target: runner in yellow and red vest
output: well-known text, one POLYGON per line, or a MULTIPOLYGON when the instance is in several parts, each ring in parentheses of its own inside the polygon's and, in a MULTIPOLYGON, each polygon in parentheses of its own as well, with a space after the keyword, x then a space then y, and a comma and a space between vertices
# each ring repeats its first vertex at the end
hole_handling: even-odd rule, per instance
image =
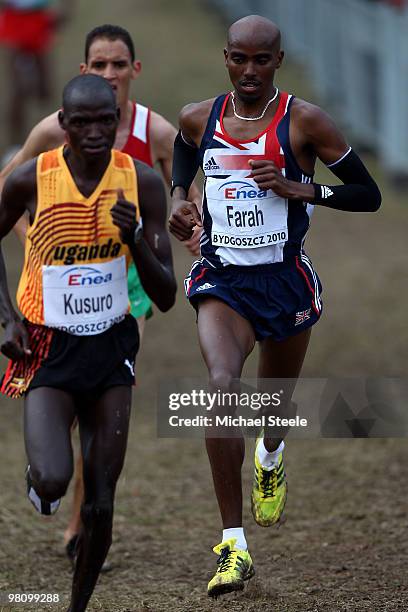
POLYGON ((86 608, 111 543, 115 486, 123 465, 127 441, 135 358, 139 343, 136 321, 129 312, 127 288, 127 267, 132 258, 148 295, 160 310, 167 311, 174 303, 176 290, 169 239, 165 229, 166 200, 162 182, 155 171, 121 152, 112 150, 119 118, 114 93, 106 80, 93 74, 75 77, 65 88, 59 120, 69 144, 41 155, 16 169, 5 183, 0 208, 0 240, 10 231, 25 210, 30 214, 30 227, 27 236, 24 267, 18 291, 18 304, 24 321, 14 309, 9 295, 3 257, 0 250, 0 321, 5 329, 1 350, 11 361, 2 384, 2 391, 13 397, 24 393, 24 432, 28 463, 26 474, 28 497, 39 513, 49 515, 56 511, 74 472, 71 430, 74 420, 78 419, 83 454, 84 498, 81 510, 82 526, 76 547, 77 553, 69 612, 83 612, 86 608))
MULTIPOLYGON (((141 63, 136 58, 133 41, 128 31, 118 26, 106 24, 95 28, 87 34, 85 46, 85 62, 80 65, 81 73, 93 73, 104 77, 111 85, 115 93, 118 106, 120 110, 120 119, 114 147, 151 166, 158 164, 166 183, 170 186, 173 154, 173 144, 176 134, 175 128, 159 114, 144 106, 129 99, 131 82, 141 73, 141 63)), ((65 135, 58 122, 58 112, 55 112, 34 127, 22 149, 0 174, 0 189, 5 178, 17 166, 47 150, 60 146, 64 143, 65 135)), ((142 341, 145 319, 151 313, 151 302, 142 285, 134 265, 131 262, 128 272, 128 289, 132 315, 137 318, 140 339, 142 341)), ((75 545, 80 525, 80 505, 82 500, 81 463, 79 458, 77 463, 75 489, 72 514, 64 536, 67 553, 70 559, 74 561, 75 545)), ((16 226, 19 235, 24 243, 28 224, 23 216, 16 226)), ((199 233, 195 237, 185 243, 193 254, 199 254, 199 233)), ((201 197, 196 186, 192 185, 189 194, 190 199, 199 202, 201 197)))

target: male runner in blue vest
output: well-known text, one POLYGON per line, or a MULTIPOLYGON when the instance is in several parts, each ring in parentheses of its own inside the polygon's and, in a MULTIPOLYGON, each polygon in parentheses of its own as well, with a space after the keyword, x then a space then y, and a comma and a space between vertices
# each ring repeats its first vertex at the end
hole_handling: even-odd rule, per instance
MULTIPOLYGON (((175 143, 173 170, 173 206, 169 224, 171 232, 180 240, 190 239, 194 225, 202 225, 201 250, 202 259, 194 264, 186 283, 187 296, 197 311, 199 342, 209 374, 210 388, 228 393, 235 391, 246 359, 258 340, 260 349, 258 374, 260 379, 288 379, 281 408, 288 417, 294 409, 291 398, 307 349, 312 327, 321 315, 320 282, 303 247, 314 204, 342 210, 360 212, 377 211, 381 202, 381 194, 359 157, 352 151, 330 117, 318 107, 279 90, 274 84, 274 74, 283 61, 279 28, 268 19, 258 16, 248 16, 234 23, 229 30, 225 61, 233 87, 231 93, 184 107, 180 116, 180 131, 175 143), (189 186, 200 166, 206 176, 202 218, 194 204, 186 200, 189 186), (344 183, 339 186, 318 185, 312 180, 317 157, 344 183)), ((226 431, 222 437, 206 437, 206 444, 224 529, 221 543, 213 549, 219 556, 217 572, 208 585, 208 595, 213 596, 241 589, 254 572, 243 529, 241 471, 245 448, 243 435, 226 431)), ((255 454, 255 474, 252 495, 252 512, 258 525, 267 526, 278 523, 285 505, 287 488, 283 462, 284 437, 271 430, 258 438, 255 454)))

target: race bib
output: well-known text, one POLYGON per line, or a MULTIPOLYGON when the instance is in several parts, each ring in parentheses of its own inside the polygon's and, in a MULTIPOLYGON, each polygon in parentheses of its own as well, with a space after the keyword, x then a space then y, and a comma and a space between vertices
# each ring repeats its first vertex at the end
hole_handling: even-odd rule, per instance
POLYGON ((212 220, 211 238, 213 246, 243 249, 254 249, 286 242, 288 237, 287 218, 287 200, 277 195, 271 190, 264 191, 260 190, 255 181, 248 178, 240 178, 221 181, 208 175, 206 182, 207 208, 212 220))
POLYGON ((46 326, 60 329, 74 335, 84 336, 102 333, 121 320, 128 311, 128 299, 127 276, 125 256, 107 262, 92 264, 53 266, 42 266, 44 314, 44 322, 46 326))

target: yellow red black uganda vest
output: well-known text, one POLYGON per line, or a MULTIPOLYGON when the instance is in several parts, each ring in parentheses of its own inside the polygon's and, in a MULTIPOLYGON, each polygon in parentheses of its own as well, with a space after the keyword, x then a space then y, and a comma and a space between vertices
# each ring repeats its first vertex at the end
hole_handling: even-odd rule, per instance
POLYGON ((74 181, 63 156, 63 147, 39 155, 37 163, 37 207, 34 221, 27 232, 24 265, 17 293, 17 302, 20 310, 26 319, 33 323, 63 330, 75 335, 94 335, 104 331, 123 318, 129 308, 127 288, 127 270, 131 257, 128 247, 121 242, 118 228, 113 224, 110 211, 117 199, 117 189, 123 189, 126 199, 136 205, 138 219, 139 212, 136 171, 131 157, 116 150, 112 151, 111 160, 100 182, 89 198, 81 194, 74 181))

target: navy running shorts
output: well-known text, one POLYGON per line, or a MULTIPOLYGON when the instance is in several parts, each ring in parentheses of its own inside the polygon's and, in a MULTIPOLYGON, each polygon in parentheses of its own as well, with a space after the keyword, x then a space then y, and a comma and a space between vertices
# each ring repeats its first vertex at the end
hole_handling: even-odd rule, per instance
POLYGON ((239 266, 229 265, 222 268, 214 268, 203 258, 193 264, 190 274, 185 280, 185 289, 187 297, 197 311, 200 300, 210 296, 220 299, 252 324, 258 342, 270 336, 277 341, 282 341, 289 337, 297 334, 315 324, 320 317, 322 310, 322 303, 320 295, 322 290, 321 284, 309 258, 302 253, 287 262, 252 266, 239 266))

